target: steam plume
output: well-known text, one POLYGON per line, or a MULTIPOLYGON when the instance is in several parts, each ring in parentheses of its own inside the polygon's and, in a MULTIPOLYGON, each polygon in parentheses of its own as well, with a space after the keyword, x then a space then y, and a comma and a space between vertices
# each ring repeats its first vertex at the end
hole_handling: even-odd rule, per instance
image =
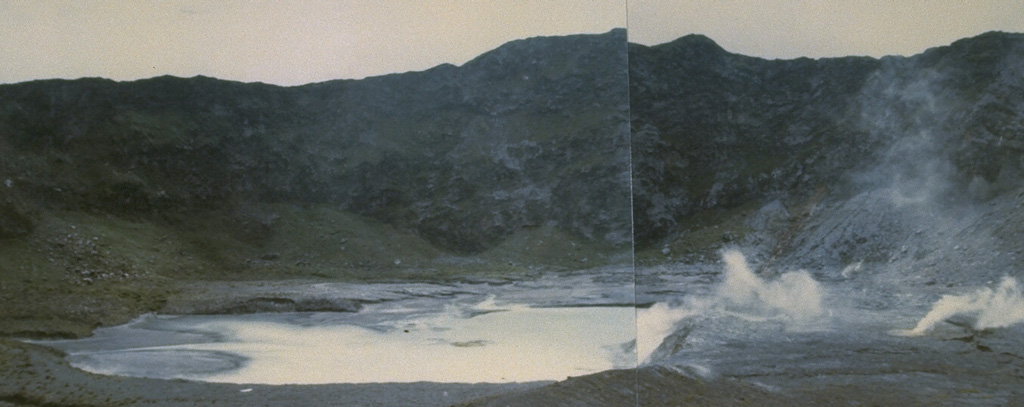
POLYGON ((767 317, 783 317, 796 321, 805 322, 821 316, 824 310, 822 303, 822 289, 807 271, 787 272, 774 281, 767 281, 754 274, 750 269, 743 254, 735 250, 729 250, 722 255, 726 264, 725 279, 719 290, 720 298, 728 303, 767 317))
POLYGON ((940 322, 957 315, 975 316, 974 328, 980 330, 985 329, 1006 327, 1018 323, 1024 322, 1024 299, 1017 280, 1011 277, 1004 277, 995 290, 985 287, 967 295, 946 295, 940 298, 933 306, 930 312, 923 317, 912 330, 896 331, 897 334, 912 336, 923 335, 940 322))

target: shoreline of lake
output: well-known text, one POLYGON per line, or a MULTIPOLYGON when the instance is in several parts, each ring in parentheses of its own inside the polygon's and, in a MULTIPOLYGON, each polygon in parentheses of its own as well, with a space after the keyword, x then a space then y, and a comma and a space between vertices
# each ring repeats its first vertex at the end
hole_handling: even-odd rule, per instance
MULTIPOLYGON (((62 352, 40 345, 26 343, 10 338, 0 338, 0 373, 4 378, 0 384, 0 406, 67 405, 141 405, 164 406, 209 405, 328 405, 343 400, 346 405, 410 406, 449 406, 504 394, 512 394, 549 385, 555 381, 537 381, 518 383, 436 383, 432 382, 292 385, 255 385, 109 376, 90 373, 72 367, 62 352)), ((342 283, 314 280, 229 281, 192 283, 170 296, 161 311, 173 311, 180 314, 253 314, 237 304, 264 304, 274 310, 293 311, 289 304, 341 304, 340 307, 321 309, 333 312, 356 312, 364 305, 404 300, 433 302, 460 294, 487 295, 486 289, 474 293, 471 288, 502 287, 514 284, 526 284, 521 291, 521 299, 546 298, 546 305, 603 305, 609 302, 625 302, 621 296, 628 292, 610 294, 619 284, 613 271, 595 273, 582 271, 549 275, 553 280, 473 280, 438 283, 342 283), (600 281, 603 286, 592 291, 580 290, 582 281, 600 281), (577 290, 577 297, 551 296, 550 290, 577 290)), ((249 310, 267 311, 254 306, 249 310)))

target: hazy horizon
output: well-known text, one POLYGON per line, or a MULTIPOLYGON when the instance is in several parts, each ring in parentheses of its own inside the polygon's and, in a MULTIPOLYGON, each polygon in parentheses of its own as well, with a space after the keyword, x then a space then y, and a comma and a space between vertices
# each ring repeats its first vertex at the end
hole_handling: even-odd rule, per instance
POLYGON ((113 0, 35 1, 0 0, 0 66, 0 83, 91 77, 128 81, 168 75, 181 77, 206 76, 227 80, 291 86, 340 79, 354 79, 428 69, 445 63, 459 65, 511 41, 532 37, 606 33, 615 28, 627 28, 630 42, 645 45, 662 44, 693 33, 707 36, 729 52, 770 59, 813 57, 909 55, 989 31, 1024 32, 1024 19, 1019 18, 1024 0, 1003 0, 974 3, 909 0, 895 3, 881 0, 837 3, 807 0, 780 2, 763 1, 655 0, 607 0, 591 2, 501 1, 482 3, 466 0, 451 0, 442 7, 411 0, 372 2, 309 0, 289 2, 231 0, 215 2, 188 0, 122 2, 113 0))
POLYGON ((1024 32, 1024 18, 1020 17, 1024 7, 1024 0, 996 0, 980 2, 931 1, 925 0, 833 2, 814 0, 791 0, 784 2, 765 0, 646 0, 629 2, 629 41, 647 46, 665 43, 689 34, 700 34, 709 37, 729 52, 769 59, 817 58, 859 56, 916 55, 930 48, 947 45, 959 39, 973 37, 989 31, 1024 32))
POLYGON ((121 81, 168 75, 187 77, 201 75, 236 81, 294 85, 338 79, 356 79, 393 73, 424 70, 445 63, 460 65, 477 56, 510 41, 529 37, 604 32, 626 25, 626 0, 607 0, 592 2, 498 1, 482 3, 469 0, 451 0, 442 4, 407 0, 368 2, 313 0, 281 2, 262 0, 251 1, 229 0, 214 2, 183 0, 126 2, 110 0, 86 0, 71 2, 48 0, 28 2, 0 0, 0 67, 0 84, 38 79, 100 77, 121 81))

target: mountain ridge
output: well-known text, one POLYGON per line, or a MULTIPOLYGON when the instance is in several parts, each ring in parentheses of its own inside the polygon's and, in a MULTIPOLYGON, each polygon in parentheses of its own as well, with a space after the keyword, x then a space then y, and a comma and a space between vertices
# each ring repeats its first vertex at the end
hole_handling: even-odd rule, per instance
POLYGON ((535 38, 497 48, 460 67, 442 65, 423 71, 285 87, 266 84, 165 76, 125 82, 104 79, 46 80, 0 86, 0 184, 0 302, 0 334, 35 336, 83 336, 97 326, 122 323, 143 312, 157 311, 182 282, 212 280, 328 279, 334 281, 444 281, 463 278, 507 279, 542 272, 607 266, 622 267, 630 260, 628 117, 625 31, 594 35, 535 38), (40 303, 40 299, 56 297, 65 301, 40 303))
MULTIPOLYGON (((988 261, 994 274, 1020 264, 1011 243, 1023 238, 1012 210, 1022 170, 1024 92, 1020 92, 1024 66, 1020 34, 991 33, 907 57, 769 60, 729 53, 706 37, 692 36, 661 46, 628 45, 625 30, 603 34, 536 38, 510 43, 459 66, 442 65, 423 71, 352 80, 335 80, 292 87, 166 76, 122 83, 104 79, 48 80, 0 86, 0 155, 0 216, 0 269, 14 281, 3 296, 8 301, 58 290, 70 298, 103 298, 111 308, 84 319, 84 327, 157 306, 128 291, 154 289, 151 298, 165 297, 166 279, 245 279, 299 277, 365 279, 449 278, 460 273, 523 273, 628 264, 635 246, 638 266, 713 258, 725 246, 750 247, 754 261, 812 267, 826 274, 858 259, 882 261, 918 247, 916 257, 954 268, 965 263, 925 248, 947 246, 945 238, 973 227, 997 238, 1001 254, 988 261), (966 226, 946 223, 932 234, 915 211, 974 219, 1005 219, 1005 228, 984 220, 966 226), (885 225, 862 222, 863 216, 887 220, 885 225)), ((66 309, 38 317, 78 315, 66 309)), ((28 308, 16 318, 37 318, 28 308)))
POLYGON ((828 274, 858 260, 890 260, 912 269, 927 258, 931 269, 950 271, 943 279, 970 277, 952 271, 972 262, 991 266, 974 270, 999 274, 1020 266, 1020 259, 1006 253, 1020 234, 1021 219, 1012 209, 1021 187, 1024 108, 1021 92, 1024 75, 1024 34, 991 32, 909 56, 774 60, 732 55, 722 51, 689 64, 684 60, 694 54, 677 48, 630 46, 636 245, 641 265, 714 258, 723 247, 745 247, 757 253, 759 261, 814 268, 828 274), (980 248, 965 260, 928 247, 957 246, 947 239, 952 233, 995 242, 1001 255, 986 258, 980 248), (940 219, 947 216, 969 219, 974 223, 958 224, 940 219), (910 247, 921 248, 913 260, 900 257, 910 247), (931 213, 940 218, 925 222, 919 213, 931 213))
MULTIPOLYGON (((625 58, 624 30, 597 36, 544 37, 512 42, 458 67, 442 65, 424 71, 373 77, 358 81, 341 80, 291 87, 223 81, 206 77, 180 78, 165 76, 129 82, 111 82, 103 80, 49 81, 0 86, 0 92, 7 101, 31 98, 29 87, 48 94, 38 98, 38 111, 60 109, 82 117, 59 118, 57 127, 30 129, 17 127, 6 132, 17 148, 43 144, 59 150, 83 133, 96 133, 105 125, 109 131, 140 131, 132 126, 162 126, 154 116, 182 110, 199 119, 174 118, 198 134, 183 136, 202 143, 244 143, 258 133, 284 132, 276 138, 315 139, 317 143, 334 143, 335 150, 372 150, 369 156, 350 157, 348 165, 385 160, 380 154, 397 154, 407 161, 418 152, 405 150, 401 144, 411 142, 431 154, 431 147, 415 140, 434 137, 453 149, 457 143, 476 150, 474 157, 487 154, 464 140, 498 130, 503 115, 551 115, 540 122, 534 136, 544 138, 546 133, 557 132, 558 122, 580 100, 607 100, 619 93, 624 101, 624 82, 600 77, 617 73, 613 70, 571 68, 578 65, 594 65, 594 61, 566 61, 564 72, 529 68, 524 72, 510 71, 500 63, 487 65, 490 59, 519 60, 547 42, 567 43, 579 49, 585 59, 620 46, 619 56, 605 54, 602 58, 625 58), (555 100, 544 98, 537 106, 535 92, 550 93, 562 86, 571 91, 589 88, 593 95, 555 100), (144 123, 132 122, 124 113, 145 112, 144 123), (474 120, 481 125, 475 133, 469 125, 474 120), (435 111, 446 117, 436 120, 430 117, 435 111), (427 125, 425 130, 402 128, 427 125), (367 113, 388 120, 366 118, 367 113), (76 119, 88 121, 75 127, 76 119), (527 73, 536 74, 530 83, 527 73), (379 138, 385 145, 374 145, 379 138), (483 94, 475 89, 489 89, 483 94), (336 144, 346 138, 346 145, 336 144)), ((330 180, 322 180, 314 187, 295 179, 293 186, 277 185, 276 195, 296 194, 328 201, 369 199, 377 201, 385 197, 350 197, 328 186, 330 180)), ((225 180, 195 187, 207 191, 179 191, 183 202, 193 198, 223 200, 226 193, 248 190, 225 180)), ((377 212, 373 205, 389 205, 385 202, 344 203, 360 213, 382 218, 393 216, 377 212)), ((316 175, 325 171, 336 158, 315 156, 308 171, 316 175)), ((489 246, 507 232, 499 232, 483 244, 465 249, 476 252, 489 246)), ((123 161, 145 156, 144 151, 125 152, 112 161, 123 161)), ((616 126, 592 126, 594 134, 616 131, 616 126)), ((249 156, 256 160, 271 161, 250 146, 249 156)), ((121 172, 138 163, 112 163, 121 172)), ((434 167, 434 171, 445 171, 443 163, 418 163, 434 167)), ((232 173, 231 169, 210 169, 203 174, 232 173)), ((8 106, 7 110, 16 115, 28 106, 8 106)), ((516 225, 546 222, 539 219, 515 221, 516 225)), ((173 198, 172 190, 150 186, 154 193, 163 190, 173 198)), ((608 109, 622 109, 623 102, 609 104, 608 109)), ((210 147, 177 145, 177 150, 210 147)), ((201 163, 176 168, 178 174, 201 163)), ((580 233, 593 226, 580 226, 573 232, 580 233)), ((563 52, 559 56, 577 58, 576 54, 563 52)), ((467 241, 455 243, 455 247, 472 244, 467 241)), ((622 134, 604 139, 626 139, 622 134)), ((174 129, 159 129, 162 133, 174 133, 174 129)), ((449 157, 449 162, 459 162, 460 157, 449 157)), ((156 197, 148 196, 142 201, 156 201, 156 197)), ((2 120, 9 125, 18 118, 2 120)), ((235 170, 233 177, 246 177, 235 170)), ((461 154, 457 149, 443 154, 461 154)), ((241 156, 227 160, 246 161, 241 156)), ((378 188, 370 195, 385 193, 378 188)), ((616 154, 605 146, 605 154, 616 154)), ((395 172, 381 169, 381 175, 395 172)), ((491 157, 491 162, 505 159, 491 157)), ((550 67, 551 63, 536 65, 550 67)))

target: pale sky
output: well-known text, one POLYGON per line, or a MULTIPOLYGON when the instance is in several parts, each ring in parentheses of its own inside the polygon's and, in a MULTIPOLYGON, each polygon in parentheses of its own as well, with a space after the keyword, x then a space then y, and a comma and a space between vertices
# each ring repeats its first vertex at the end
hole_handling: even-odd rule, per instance
POLYGON ((444 63, 461 64, 508 41, 529 37, 583 33, 603 33, 626 24, 626 0, 187 0, 0 0, 0 84, 34 79, 97 76, 123 81, 169 74, 188 78, 199 74, 225 79, 291 85, 335 79, 353 79, 389 73, 422 70, 444 63))
MULTIPOLYGON (((601 33, 627 25, 627 0, 129 0, 0 0, 0 84, 47 78, 103 77, 118 80, 131 80, 169 74, 184 77, 203 75, 232 80, 292 85, 336 79, 350 79, 429 68, 444 63, 461 64, 510 40, 538 36, 601 33)), ((991 30, 1024 32, 1024 0, 774 0, 628 0, 629 41, 650 45, 666 42, 693 32, 707 35, 731 52, 770 58, 818 57, 856 55, 915 54, 932 47, 991 30)))
POLYGON ((913 55, 935 46, 947 45, 955 40, 991 31, 1024 32, 1024 0, 629 0, 629 41, 647 45, 664 43, 691 33, 705 34, 729 52, 772 59, 787 59, 805 56, 814 58, 859 55, 878 57, 886 55, 913 55))

